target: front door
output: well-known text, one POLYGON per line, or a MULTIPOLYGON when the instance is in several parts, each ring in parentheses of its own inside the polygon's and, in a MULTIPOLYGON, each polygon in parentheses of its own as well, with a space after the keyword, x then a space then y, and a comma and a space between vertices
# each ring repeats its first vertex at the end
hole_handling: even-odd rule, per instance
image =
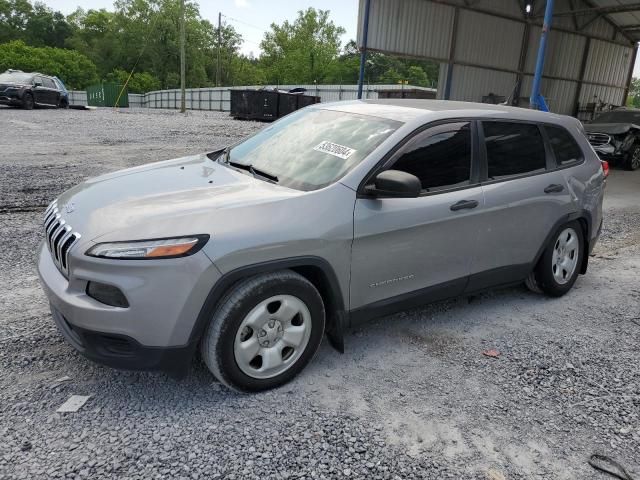
POLYGON ((482 188, 478 185, 471 162, 474 156, 473 125, 469 122, 454 122, 432 127, 418 134, 396 153, 383 169, 401 170, 417 176, 422 184, 422 195, 417 198, 357 198, 354 214, 354 240, 352 249, 351 310, 358 310, 397 303, 401 309, 404 300, 420 303, 442 297, 455 296, 463 291, 470 271, 470 263, 475 251, 479 228, 479 214, 485 209, 482 188))
POLYGON ((35 103, 40 105, 44 105, 49 103, 49 90, 45 87, 43 82, 43 78, 39 76, 35 76, 34 81, 33 94, 35 103))

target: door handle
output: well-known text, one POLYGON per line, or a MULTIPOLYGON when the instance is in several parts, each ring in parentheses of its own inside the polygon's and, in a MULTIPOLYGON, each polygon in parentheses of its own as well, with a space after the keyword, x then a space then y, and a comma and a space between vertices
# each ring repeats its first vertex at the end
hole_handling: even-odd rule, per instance
POLYGON ((558 184, 552 184, 548 186, 544 189, 545 194, 546 193, 554 193, 561 192, 565 189, 564 188, 562 185, 558 184))
POLYGON ((474 200, 462 200, 450 206, 450 210, 452 211, 456 211, 464 209, 471 209, 475 208, 479 205, 478 201, 474 200))

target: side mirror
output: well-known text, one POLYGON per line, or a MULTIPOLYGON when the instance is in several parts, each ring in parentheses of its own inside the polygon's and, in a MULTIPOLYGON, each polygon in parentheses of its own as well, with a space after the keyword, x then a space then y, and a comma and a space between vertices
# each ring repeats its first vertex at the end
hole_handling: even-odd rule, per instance
POLYGON ((38 87, 42 87, 43 85, 44 84, 40 81, 35 81, 34 84, 34 86, 38 87))
POLYGON ((405 198, 415 198, 420 195, 422 188, 420 180, 416 176, 402 171, 394 170, 387 170, 378 174, 375 179, 374 184, 365 188, 367 194, 374 196, 405 198))

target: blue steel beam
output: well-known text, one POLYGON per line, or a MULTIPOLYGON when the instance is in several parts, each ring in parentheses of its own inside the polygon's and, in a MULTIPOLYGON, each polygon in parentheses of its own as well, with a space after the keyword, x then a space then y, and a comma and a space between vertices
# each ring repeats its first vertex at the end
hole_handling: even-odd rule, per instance
POLYGON ((368 30, 369 24, 369 20, 370 6, 371 0, 366 0, 365 7, 364 17, 363 34, 363 44, 361 50, 360 63, 358 85, 357 98, 362 99, 363 88, 365 69, 367 50, 368 30))
POLYGON ((530 108, 545 111, 549 111, 548 107, 544 98, 540 93, 540 89, 544 67, 547 37, 551 26, 553 15, 554 0, 546 0, 546 7, 537 58, 535 71, 530 99, 530 108))

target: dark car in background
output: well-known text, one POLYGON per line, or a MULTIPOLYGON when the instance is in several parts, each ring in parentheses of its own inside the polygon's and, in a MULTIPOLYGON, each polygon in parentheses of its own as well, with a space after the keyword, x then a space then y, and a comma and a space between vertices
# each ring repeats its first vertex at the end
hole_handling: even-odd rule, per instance
POLYGON ((588 140, 601 159, 616 165, 623 166, 630 170, 637 170, 640 166, 640 109, 620 108, 600 115, 592 121, 584 125, 588 140))
POLYGON ((0 104, 12 106, 17 106, 27 109, 32 109, 35 107, 66 107, 68 104, 68 93, 64 90, 56 83, 55 78, 38 73, 28 73, 17 70, 8 70, 0 75, 0 104))

